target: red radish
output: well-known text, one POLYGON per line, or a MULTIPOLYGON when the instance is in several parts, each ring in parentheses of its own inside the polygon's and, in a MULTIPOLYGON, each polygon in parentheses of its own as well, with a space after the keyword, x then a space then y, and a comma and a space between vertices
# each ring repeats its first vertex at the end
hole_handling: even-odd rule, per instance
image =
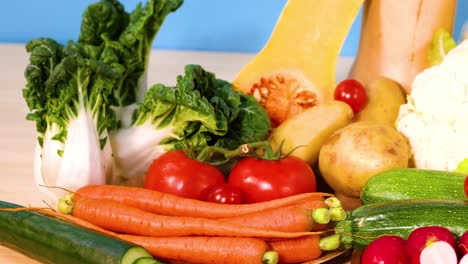
POLYGON ((468 175, 466 178, 465 176, 464 187, 464 191, 466 196, 468 197, 468 175))
POLYGON ((466 255, 463 256, 465 257, 462 257, 459 263, 460 264, 468 264, 468 254, 466 255))
POLYGON ((412 260, 413 264, 420 264, 420 257, 422 250, 434 243, 438 241, 442 241, 447 242, 455 250, 456 243, 455 239, 451 232, 447 228, 439 226, 426 226, 420 227, 412 231, 407 240, 406 249, 412 260))
POLYGON ((468 231, 466 231, 460 238, 458 242, 457 252, 459 257, 461 258, 467 255, 468 255, 468 231))
POLYGON ((426 247, 421 251, 419 262, 422 264, 438 264, 442 263, 447 264, 457 264, 458 260, 457 259, 456 253, 452 245, 444 241, 437 241, 432 243, 426 247))
POLYGON ((385 235, 376 239, 369 244, 364 250, 361 256, 361 264, 410 264, 409 257, 405 249, 405 245, 406 243, 404 239, 398 236, 390 235, 385 235))

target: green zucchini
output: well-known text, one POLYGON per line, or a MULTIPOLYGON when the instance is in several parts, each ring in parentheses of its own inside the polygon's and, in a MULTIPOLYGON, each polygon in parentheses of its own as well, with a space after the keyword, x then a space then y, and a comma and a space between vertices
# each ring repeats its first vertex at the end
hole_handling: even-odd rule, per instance
MULTIPOLYGON (((0 244, 15 250, 41 262, 55 264, 81 264, 85 263, 90 264, 132 264, 138 259, 144 257, 152 257, 148 251, 141 247, 94 231, 55 217, 32 211, 24 211, 14 212, 0 211, 0 244)), ((19 208, 19 205, 6 202, 0 200, 0 208, 19 208)))
POLYGON ((413 230, 418 227, 435 225, 447 227, 458 239, 468 228, 468 201, 450 200, 420 199, 418 200, 410 200, 383 202, 364 205, 348 213, 347 219, 337 222, 335 227, 336 233, 341 236, 341 244, 346 248, 357 248, 362 249, 379 236, 387 234, 390 235, 397 235, 406 239, 413 230))
POLYGON ((441 171, 405 168, 406 169, 394 169, 377 174, 369 179, 361 192, 361 200, 363 204, 378 202, 398 200, 417 199, 446 199, 465 200, 464 187, 464 180, 466 175, 458 173, 441 171))

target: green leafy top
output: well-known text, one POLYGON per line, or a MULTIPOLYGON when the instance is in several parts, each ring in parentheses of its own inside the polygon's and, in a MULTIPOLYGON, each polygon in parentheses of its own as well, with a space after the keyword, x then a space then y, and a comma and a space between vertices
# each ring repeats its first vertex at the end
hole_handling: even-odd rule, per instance
POLYGON ((42 145, 44 132, 54 122, 59 128, 59 132, 53 138, 61 142, 65 142, 69 123, 72 119, 75 119, 81 110, 90 111, 92 116, 96 123, 97 131, 101 133, 106 130, 115 128, 117 123, 114 112, 110 108, 109 100, 116 83, 121 77, 117 71, 96 57, 99 53, 95 50, 71 41, 64 47, 51 39, 43 38, 29 41, 26 46, 30 56, 30 63, 26 69, 25 75, 27 82, 23 95, 31 112, 27 115, 27 119, 35 121, 37 126, 37 130, 40 134, 39 141, 42 145))
POLYGON ((143 101, 133 115, 133 123, 137 126, 150 121, 154 124, 156 129, 160 129, 171 124, 175 129, 173 133, 178 135, 163 143, 171 144, 175 147, 193 151, 199 150, 208 145, 214 145, 226 148, 233 149, 244 143, 263 140, 267 135, 271 126, 266 112, 251 96, 235 91, 230 83, 216 78, 214 74, 204 70, 200 65, 186 65, 185 70, 185 75, 178 76, 176 87, 171 87, 160 84, 156 84, 149 89, 143 101))
POLYGON ((160 28, 168 14, 178 9, 182 4, 184 0, 150 0, 143 6, 140 2, 137 6, 130 14, 126 13, 122 5, 116 0, 101 0, 102 1, 89 5, 83 14, 82 24, 78 43, 87 45, 98 46, 103 46, 102 59, 105 63, 121 65, 115 67, 125 76, 114 90, 114 95, 113 104, 117 106, 125 106, 136 102, 143 99, 146 88, 145 71, 147 68, 152 43, 160 28))

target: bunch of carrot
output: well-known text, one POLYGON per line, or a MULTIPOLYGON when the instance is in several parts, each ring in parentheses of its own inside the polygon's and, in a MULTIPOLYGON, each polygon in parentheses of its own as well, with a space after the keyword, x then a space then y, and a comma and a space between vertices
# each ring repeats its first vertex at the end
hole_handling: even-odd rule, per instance
POLYGON ((83 226, 97 230, 144 247, 158 259, 170 262, 197 263, 283 263, 297 263, 309 261, 319 258, 322 254, 320 243, 321 237, 329 231, 330 225, 325 222, 319 223, 312 216, 316 209, 328 210, 329 206, 326 198, 332 195, 325 193, 308 193, 261 203, 235 205, 219 204, 184 198, 147 189, 132 187, 105 185, 83 187, 59 202, 59 211, 69 213, 65 218, 83 226))

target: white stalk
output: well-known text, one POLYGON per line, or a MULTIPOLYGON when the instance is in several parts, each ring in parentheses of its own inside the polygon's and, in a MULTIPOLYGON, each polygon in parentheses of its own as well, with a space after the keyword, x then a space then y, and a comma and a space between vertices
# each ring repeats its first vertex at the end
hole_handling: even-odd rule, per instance
POLYGON ((148 121, 144 124, 121 129, 111 134, 111 143, 114 155, 116 165, 119 170, 115 176, 127 179, 135 177, 144 176, 149 167, 154 159, 166 152, 166 147, 160 143, 167 138, 176 137, 172 134, 175 129, 170 125, 160 129, 155 128, 155 125, 148 121))
POLYGON ((101 152, 98 132, 91 112, 87 110, 81 105, 78 110, 77 118, 71 121, 68 126, 67 138, 64 147, 64 151, 60 165, 60 168, 56 183, 59 186, 71 191, 75 191, 81 187, 86 185, 103 184, 107 183, 107 179, 111 178, 112 170, 112 152, 109 142, 101 152))

